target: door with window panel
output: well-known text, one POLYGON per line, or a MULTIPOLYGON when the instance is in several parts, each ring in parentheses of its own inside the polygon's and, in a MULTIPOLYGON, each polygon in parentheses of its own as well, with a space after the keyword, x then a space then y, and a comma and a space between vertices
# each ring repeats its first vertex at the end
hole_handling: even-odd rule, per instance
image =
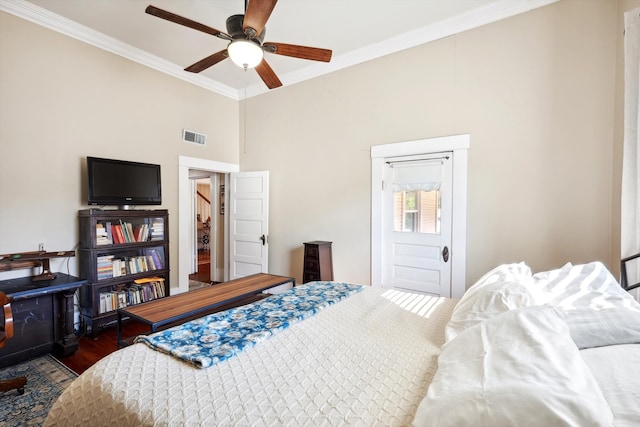
POLYGON ((384 194, 383 264, 382 268, 383 286, 443 296, 450 296, 451 270, 449 260, 451 242, 452 188, 452 178, 451 155, 447 153, 439 153, 435 155, 392 158, 386 159, 384 194))

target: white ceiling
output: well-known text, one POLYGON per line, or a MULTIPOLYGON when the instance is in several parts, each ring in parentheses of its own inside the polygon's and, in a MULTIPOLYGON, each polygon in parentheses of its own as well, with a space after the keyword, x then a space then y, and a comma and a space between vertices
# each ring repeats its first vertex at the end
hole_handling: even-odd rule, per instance
MULTIPOLYGON (((285 86, 482 25, 552 3, 558 0, 280 0, 267 23, 265 41, 278 42, 333 49, 332 61, 328 64, 270 54, 264 56, 285 86)), ((198 74, 183 72, 184 68, 226 47, 226 42, 216 37, 146 14, 144 10, 150 4, 225 32, 227 16, 243 13, 245 0, 0 0, 0 9, 87 42, 235 99, 256 95, 268 91, 254 70, 244 71, 227 59, 198 74)))

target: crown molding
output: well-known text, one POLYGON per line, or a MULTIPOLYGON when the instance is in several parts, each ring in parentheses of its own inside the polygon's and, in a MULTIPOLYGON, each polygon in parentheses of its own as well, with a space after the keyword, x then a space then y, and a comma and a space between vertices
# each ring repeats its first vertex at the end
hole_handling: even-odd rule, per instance
MULTIPOLYGON (((539 8, 554 3, 560 0, 500 0, 490 4, 438 22, 350 52, 333 58, 330 63, 314 63, 308 66, 280 76, 283 87, 324 75, 404 50, 408 49, 459 33, 539 8)), ((269 91, 261 84, 255 84, 246 88, 246 99, 269 91)))
POLYGON ((510 17, 559 1, 560 0, 501 0, 490 4, 409 32, 401 34, 397 36, 338 57, 331 65, 340 69, 348 67, 397 52, 408 49, 472 29, 510 17))
MULTIPOLYGON (((287 86, 330 73, 433 41, 554 3, 560 0, 500 0, 478 8, 436 23, 397 36, 333 58, 331 62, 314 64, 280 76, 283 85, 287 86)), ((267 88, 260 83, 249 86, 245 89, 238 90, 198 74, 186 73, 182 67, 85 26, 48 11, 24 0, 0 0, 0 10, 32 22, 128 59, 235 100, 239 100, 267 93, 267 88)))

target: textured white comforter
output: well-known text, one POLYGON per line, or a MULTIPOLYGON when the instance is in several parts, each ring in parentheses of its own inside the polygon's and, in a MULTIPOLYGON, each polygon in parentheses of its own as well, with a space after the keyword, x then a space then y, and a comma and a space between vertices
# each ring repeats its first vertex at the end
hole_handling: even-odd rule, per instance
POLYGON ((51 410, 44 425, 85 426, 197 425, 238 426, 256 425, 275 426, 336 425, 387 426, 410 425, 437 367, 439 350, 444 341, 444 327, 457 300, 423 296, 367 287, 361 292, 324 310, 231 359, 207 369, 199 369, 140 344, 117 351, 90 368, 65 390, 51 410))

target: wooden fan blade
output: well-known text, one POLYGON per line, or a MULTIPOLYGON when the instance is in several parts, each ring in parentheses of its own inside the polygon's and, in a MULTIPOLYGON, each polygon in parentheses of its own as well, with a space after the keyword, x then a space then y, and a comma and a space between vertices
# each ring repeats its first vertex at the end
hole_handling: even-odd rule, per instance
POLYGON ((214 65, 228 57, 227 50, 225 49, 209 56, 193 64, 185 69, 185 71, 196 73, 198 73, 214 65))
POLYGON ((271 42, 265 42, 263 45, 264 50, 268 52, 297 58, 326 62, 330 62, 332 55, 332 50, 318 48, 271 42))
POLYGON ((251 38, 252 38, 261 34, 278 0, 249 0, 243 23, 243 31, 251 38), (248 28, 254 29, 255 33, 247 32, 248 28))
POLYGON ((261 78, 270 90, 282 86, 281 82, 273 70, 264 59, 260 63, 255 69, 261 78))
POLYGON ((145 10, 146 13, 171 22, 175 23, 209 34, 228 40, 232 39, 229 35, 216 29, 170 12, 163 10, 151 5, 149 5, 145 10))

